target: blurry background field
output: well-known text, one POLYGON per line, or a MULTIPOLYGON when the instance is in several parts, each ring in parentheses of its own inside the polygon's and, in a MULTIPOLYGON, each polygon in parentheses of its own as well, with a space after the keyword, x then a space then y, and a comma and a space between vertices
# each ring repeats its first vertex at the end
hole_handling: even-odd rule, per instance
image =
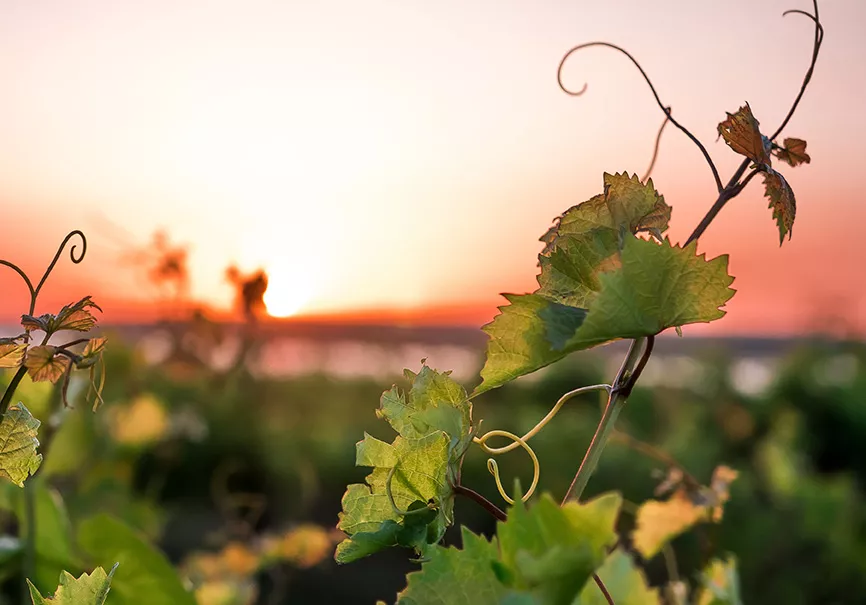
MULTIPOLYGON (((469 380, 481 365, 484 339, 477 330, 297 325, 259 326, 243 362, 236 364, 243 325, 216 325, 199 316, 195 320, 145 329, 130 326, 108 331, 106 406, 94 415, 83 404, 69 411, 46 464, 45 476, 62 492, 72 521, 106 510, 156 540, 197 589, 201 604, 365 603, 392 598, 413 566, 406 551, 393 550, 339 569, 331 558, 338 532, 333 529, 345 485, 361 480, 366 471, 354 467, 354 443, 366 432, 389 439, 389 428, 374 416, 378 398, 405 366, 417 369, 423 354, 434 367, 453 367, 458 378, 469 380)), ((618 427, 677 458, 694 476, 707 482, 715 465, 726 464, 740 470, 721 526, 703 526, 676 540, 676 573, 688 578, 704 564, 703 554, 713 545, 734 552, 739 559, 744 593, 754 603, 841 603, 866 592, 866 344, 842 339, 662 339, 618 427)), ((476 401, 476 420, 520 433, 530 428, 565 390, 608 379, 619 360, 621 347, 614 346, 574 357, 476 401)), ((598 419, 599 401, 590 396, 572 403, 537 438, 543 488, 559 494, 566 488, 598 419)), ((650 498, 668 469, 620 440, 608 447, 589 492, 618 489, 632 502, 650 498)), ((481 452, 471 451, 462 482, 499 501, 481 452)), ((493 530, 490 519, 472 502, 457 500, 457 520, 479 531, 493 530)), ((53 389, 26 383, 20 393, 37 416, 47 409, 53 389)), ((529 477, 530 467, 519 451, 503 459, 505 477, 529 477)), ((672 570, 660 555, 648 563, 650 577, 662 581, 672 570)))

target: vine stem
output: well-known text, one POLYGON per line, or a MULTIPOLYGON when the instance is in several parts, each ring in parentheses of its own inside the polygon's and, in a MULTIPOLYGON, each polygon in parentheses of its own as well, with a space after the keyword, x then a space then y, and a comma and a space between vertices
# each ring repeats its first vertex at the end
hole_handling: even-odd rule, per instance
POLYGON ((453 494, 463 496, 475 502, 484 509, 492 516, 499 521, 506 522, 507 516, 505 512, 479 493, 461 484, 452 486, 453 494))
POLYGON ((612 597, 605 585, 597 573, 593 573, 593 578, 599 589, 600 589, 608 604, 609 605, 615 605, 612 597))
POLYGON ((573 479, 562 501, 563 505, 571 499, 578 501, 597 466, 603 450, 613 431, 617 419, 636 381, 646 364, 652 352, 654 341, 654 336, 636 338, 632 343, 614 382, 604 412, 578 470, 573 479))
POLYGON ((0 416, 4 415, 7 411, 13 396, 17 388, 27 371, 26 367, 21 365, 11 380, 0 402, 0 416))

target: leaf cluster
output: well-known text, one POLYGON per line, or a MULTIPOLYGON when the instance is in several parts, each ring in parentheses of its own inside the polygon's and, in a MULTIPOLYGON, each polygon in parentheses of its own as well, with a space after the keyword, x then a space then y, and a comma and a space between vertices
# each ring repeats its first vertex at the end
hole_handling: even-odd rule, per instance
POLYGON ((806 150, 806 141, 796 138, 785 138, 781 147, 761 133, 759 121, 755 118, 748 103, 733 114, 728 113, 728 118, 718 125, 718 132, 729 146, 737 153, 746 157, 753 162, 752 168, 757 172, 763 173, 766 197, 770 200, 770 206, 778 227, 781 246, 786 235, 790 241, 796 213, 796 201, 794 193, 784 176, 772 167, 772 155, 792 167, 810 163, 811 159, 806 150))
MULTIPOLYGON (((663 595, 675 590, 681 593, 690 591, 685 583, 657 588, 650 587, 646 578, 627 550, 620 546, 615 528, 622 500, 618 494, 608 493, 583 504, 570 502, 561 507, 548 496, 542 496, 530 509, 519 503, 510 509, 507 520, 498 524, 496 537, 489 540, 463 528, 463 549, 436 547, 427 551, 428 559, 419 571, 409 575, 406 589, 398 595, 397 605, 605 605, 609 602, 599 586, 603 586, 617 605, 662 605, 663 595)), ((734 561, 730 558, 727 562, 715 561, 694 584, 694 602, 700 605, 740 605, 734 561)))
POLYGON ((431 544, 437 543, 453 520, 453 486, 459 482, 459 471, 462 458, 471 440, 471 407, 464 389, 446 373, 439 373, 424 364, 418 374, 406 370, 405 375, 412 385, 407 394, 395 387, 383 393, 377 415, 388 422, 398 434, 390 444, 368 434, 356 447, 356 465, 374 468, 363 484, 350 484, 343 498, 338 527, 350 537, 337 546, 336 560, 341 563, 350 562, 390 546, 408 547, 423 555, 431 544))
POLYGON ((721 308, 734 294, 726 255, 710 260, 697 254, 695 242, 680 248, 664 236, 672 211, 650 181, 646 183, 624 174, 604 174, 604 192, 567 210, 541 238, 545 246, 539 257, 539 289, 528 295, 505 294, 509 304, 501 307, 499 316, 483 328, 490 338, 481 383, 474 392, 481 393, 564 358, 569 353, 624 338, 636 338, 655 335, 669 328, 715 320, 725 315, 721 308), (651 239, 642 239, 640 234, 649 234, 651 239))

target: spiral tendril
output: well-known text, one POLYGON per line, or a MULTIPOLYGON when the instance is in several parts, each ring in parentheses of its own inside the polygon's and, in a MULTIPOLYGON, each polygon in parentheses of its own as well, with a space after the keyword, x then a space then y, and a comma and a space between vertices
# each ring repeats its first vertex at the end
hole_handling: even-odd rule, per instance
MULTIPOLYGON (((527 442, 545 427, 556 415, 567 401, 581 394, 602 389, 609 394, 612 387, 607 384, 596 384, 575 389, 563 395, 543 419, 521 437, 505 430, 492 430, 479 437, 474 437, 473 442, 478 445, 488 454, 497 455, 507 453, 521 446, 527 452, 532 460, 534 469, 533 480, 527 493, 521 499, 525 501, 535 492, 540 476, 540 467, 537 456, 527 442), (499 447, 490 447, 486 443, 490 438, 499 436, 511 439, 512 443, 499 447)), ((504 500, 510 504, 514 503, 513 499, 507 495, 502 485, 498 465, 492 457, 487 464, 488 470, 494 477, 498 491, 504 500)))
MULTIPOLYGON (((521 446, 528 453, 533 463, 533 480, 527 492, 523 495, 522 499, 523 503, 531 497, 537 487, 540 476, 540 464, 536 454, 524 439, 510 432, 502 430, 493 430, 486 433, 481 437, 474 440, 485 452, 493 454, 505 448, 489 448, 485 443, 489 438, 500 436, 513 440, 513 447, 521 446)), ((497 462, 493 458, 489 458, 487 464, 488 470, 494 478, 496 485, 501 497, 509 504, 514 504, 515 500, 507 494, 502 484, 497 462)))
POLYGON ((62 241, 57 250, 51 262, 35 288, 29 278, 23 270, 12 262, 0 259, 0 265, 7 266, 16 272, 23 280, 28 289, 30 296, 30 305, 28 314, 32 315, 35 310, 36 300, 41 289, 50 274, 53 270, 67 244, 72 238, 76 236, 80 237, 82 246, 80 253, 76 255, 77 244, 73 244, 70 250, 70 258, 73 264, 78 264, 82 262, 86 253, 87 247, 87 241, 84 233, 80 230, 75 230, 68 233, 62 241))

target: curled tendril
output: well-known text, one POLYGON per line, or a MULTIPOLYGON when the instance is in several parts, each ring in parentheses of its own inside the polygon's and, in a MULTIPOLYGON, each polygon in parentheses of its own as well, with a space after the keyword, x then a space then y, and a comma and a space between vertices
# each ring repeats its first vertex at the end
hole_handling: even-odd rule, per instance
MULTIPOLYGON (((597 384, 576 389, 564 394, 556 403, 547 415, 525 434, 521 437, 507 431, 499 430, 492 430, 479 437, 474 437, 473 442, 478 445, 488 454, 497 455, 506 453, 520 447, 526 450, 533 462, 534 470, 533 480, 529 489, 523 497, 524 502, 532 495, 536 488, 540 477, 540 466, 536 455, 527 442, 539 432, 552 420, 566 402, 578 395, 592 391, 601 390, 605 391, 609 394, 612 387, 606 384, 597 384), (499 436, 513 440, 509 445, 494 448, 487 445, 487 440, 499 436)), ((492 457, 488 462, 488 470, 494 477, 499 493, 505 501, 512 505, 515 501, 508 496, 502 485, 498 465, 492 457)))
MULTIPOLYGON (((52 260, 32 294, 35 304, 35 299, 50 274, 54 268, 68 242, 75 236, 79 236, 81 240, 82 246, 80 254, 76 257, 76 251, 77 245, 74 243, 70 249, 70 259, 72 263, 77 264, 82 262, 86 253, 87 245, 87 241, 83 232, 79 230, 74 230, 66 235, 57 250, 52 260)), ((31 313, 34 311, 31 308, 31 313)))
POLYGON ((561 59, 557 71, 557 80, 560 88, 567 94, 571 96, 581 96, 587 89, 587 83, 578 91, 571 90, 564 85, 562 77, 562 72, 564 65, 570 56, 582 49, 591 47, 600 46, 610 48, 623 54, 636 66, 650 89, 656 102, 669 121, 681 131, 698 147, 711 170, 718 191, 723 191, 723 186, 717 168, 705 147, 689 130, 672 117, 670 109, 661 100, 649 76, 634 56, 620 46, 606 42, 594 41, 572 47, 561 59))
MULTIPOLYGON (((515 448, 518 445, 526 450, 533 462, 533 480, 527 492, 523 495, 522 499, 523 503, 531 497, 537 487, 540 476, 540 464, 536 454, 524 439, 510 432, 502 430, 493 430, 484 434, 482 437, 474 439, 474 442, 481 446, 487 453, 495 453, 495 449, 487 447, 485 442, 490 438, 499 436, 511 439, 515 448)), ((498 465, 494 459, 490 458, 487 463, 488 470, 493 476, 495 480, 496 486, 502 498, 509 504, 514 504, 515 501, 507 494, 502 484, 500 475, 498 465)), ((501 450, 506 448, 495 448, 501 450)))
POLYGON ((24 281, 28 289, 31 298, 30 303, 29 314, 32 315, 35 310, 36 300, 41 289, 57 263, 64 249, 69 241, 76 236, 80 237, 82 246, 80 253, 76 255, 77 244, 73 244, 70 250, 70 259, 74 264, 78 264, 82 262, 86 253, 87 247, 87 241, 84 233, 80 230, 74 230, 67 234, 58 248, 51 262, 35 288, 26 273, 19 267, 13 263, 0 259, 0 265, 7 266, 16 272, 24 281))
POLYGON ((812 77, 824 36, 824 29, 820 21, 818 5, 817 0, 813 0, 814 15, 802 10, 796 9, 792 9, 784 12, 783 17, 789 14, 797 14, 805 16, 814 22, 815 28, 811 61, 798 93, 788 113, 776 131, 769 137, 770 141, 775 140, 789 122, 796 110, 812 77))
MULTIPOLYGON (((599 390, 603 390, 609 393, 612 387, 607 384, 597 384, 579 388, 566 393, 558 400, 549 413, 521 438, 523 441, 527 441, 533 437, 549 423, 567 401, 574 397, 585 393, 599 390)), ((496 448, 492 448, 485 446, 484 450, 493 455, 502 454, 511 451, 519 446, 519 442, 515 440, 516 441, 506 446, 496 448)), ((489 433, 480 438, 477 437, 473 439, 474 443, 481 445, 486 439, 489 433)))
POLYGON ((394 513, 399 516, 409 516, 423 513, 432 508, 435 508, 435 504, 431 502, 427 503, 426 507, 409 510, 400 509, 397 505, 392 490, 392 484, 393 478, 400 463, 399 459, 390 470, 386 479, 385 490, 391 506, 394 513))

